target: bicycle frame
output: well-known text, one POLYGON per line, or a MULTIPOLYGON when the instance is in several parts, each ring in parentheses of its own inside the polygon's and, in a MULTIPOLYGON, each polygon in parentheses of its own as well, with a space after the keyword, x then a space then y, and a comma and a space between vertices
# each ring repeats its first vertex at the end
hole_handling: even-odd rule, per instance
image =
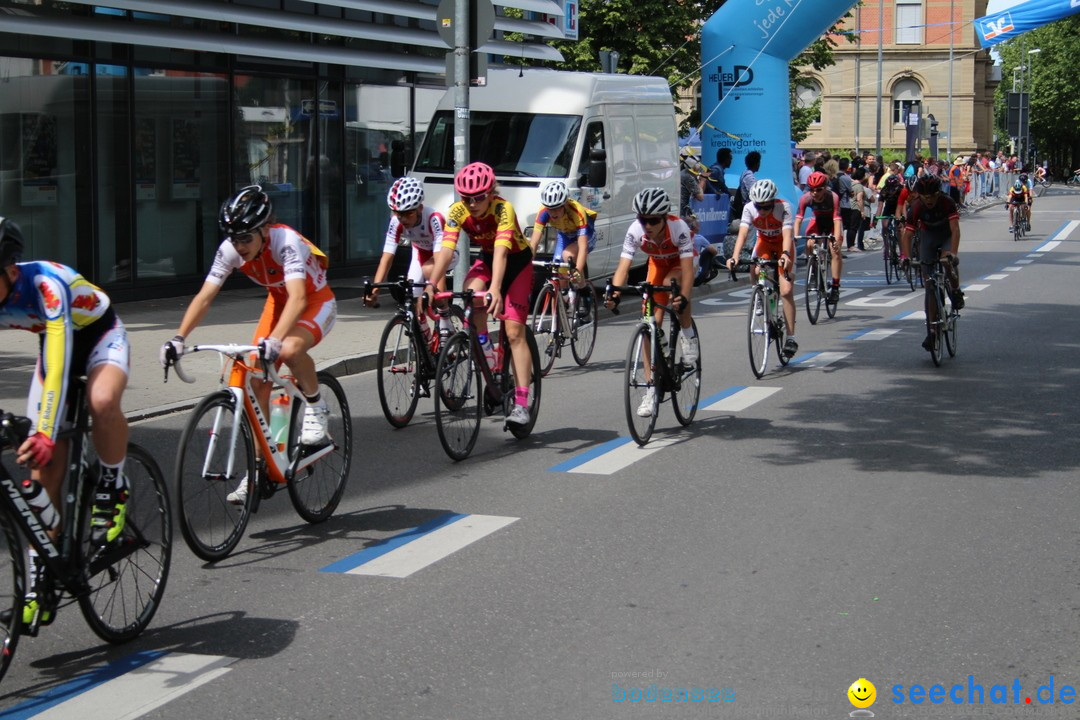
MULTIPOLYGON (((417 300, 422 303, 430 319, 438 320, 438 315, 431 313, 430 308, 423 296, 419 298, 413 297, 412 291, 417 288, 426 288, 430 284, 426 282, 418 283, 403 277, 400 281, 364 285, 364 295, 370 294, 370 288, 388 288, 398 306, 396 315, 406 318, 410 332, 416 341, 414 346, 423 348, 418 353, 418 375, 424 382, 435 377, 437 358, 429 342, 425 341, 415 308, 417 300)), ((433 332, 438 332, 437 327, 433 332)))
MULTIPOLYGON (((676 327, 678 321, 677 314, 673 307, 656 302, 654 296, 655 292, 669 292, 673 297, 681 291, 677 282, 667 285, 654 285, 647 282, 634 286, 620 286, 608 285, 604 295, 609 296, 612 291, 640 293, 642 300, 642 312, 638 324, 649 327, 650 343, 647 349, 649 354, 647 366, 650 376, 645 379, 662 392, 669 392, 677 388, 681 378, 677 380, 674 366, 676 327), (667 353, 663 352, 659 338, 659 329, 655 314, 657 308, 666 311, 668 318, 669 330, 667 338, 667 353)), ((618 315, 616 307, 612 312, 618 315)))
POLYGON ((562 282, 570 282, 570 275, 564 276, 558 271, 563 268, 568 268, 571 274, 574 270, 574 265, 572 261, 568 263, 553 259, 549 261, 533 261, 534 266, 550 269, 551 273, 541 288, 541 293, 545 287, 552 287, 556 298, 556 326, 552 331, 559 338, 567 337, 567 329, 572 327, 569 317, 568 310, 569 301, 562 293, 562 282))

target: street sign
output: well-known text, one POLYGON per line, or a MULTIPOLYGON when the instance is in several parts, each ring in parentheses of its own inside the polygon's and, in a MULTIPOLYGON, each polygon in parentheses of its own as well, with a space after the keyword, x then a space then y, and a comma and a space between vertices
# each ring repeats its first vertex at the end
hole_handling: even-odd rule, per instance
MULTIPOLYGON (((318 113, 320 117, 329 118, 337 117, 338 110, 336 101, 330 100, 318 100, 318 113)), ((316 106, 316 99, 302 99, 301 104, 301 117, 310 117, 315 114, 316 106)))
MULTIPOLYGON (((494 30, 495 18, 494 6, 490 0, 461 0, 469 3, 469 17, 473 20, 469 40, 470 51, 475 50, 486 43, 494 30)), ((436 28, 442 40, 452 50, 455 46, 455 33, 454 29, 455 7, 457 0, 441 0, 438 6, 436 14, 436 28)))

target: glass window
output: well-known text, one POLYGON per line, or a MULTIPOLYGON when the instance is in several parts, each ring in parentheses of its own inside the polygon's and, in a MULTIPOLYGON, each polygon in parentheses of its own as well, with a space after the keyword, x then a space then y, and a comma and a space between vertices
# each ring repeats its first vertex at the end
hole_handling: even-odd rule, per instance
POLYGON ((106 286, 117 283, 129 284, 133 278, 131 264, 131 235, 127 231, 131 207, 128 195, 130 165, 128 161, 129 139, 128 125, 129 113, 127 86, 127 68, 122 65, 93 65, 93 71, 97 76, 97 89, 95 100, 96 134, 97 226, 97 244, 95 278, 106 286))
POLYGON ((910 79, 902 79, 895 84, 893 91, 893 124, 902 124, 908 107, 921 99, 921 87, 917 81, 910 79))
MULTIPOLYGON (((796 103, 797 107, 805 109, 812 108, 821 96, 822 92, 820 85, 814 80, 806 78, 801 78, 797 81, 796 90, 796 103)), ((820 104, 817 113, 813 121, 815 123, 821 123, 820 104)))
POLYGON ((578 182, 579 187, 584 187, 588 185, 588 175, 591 159, 590 154, 592 150, 606 150, 603 123, 600 121, 593 121, 588 124, 585 136, 585 141, 583 141, 579 165, 580 176, 578 182))
POLYGON ((923 9, 922 0, 897 0, 896 7, 896 36, 895 43, 900 44, 921 44, 923 40, 923 9))

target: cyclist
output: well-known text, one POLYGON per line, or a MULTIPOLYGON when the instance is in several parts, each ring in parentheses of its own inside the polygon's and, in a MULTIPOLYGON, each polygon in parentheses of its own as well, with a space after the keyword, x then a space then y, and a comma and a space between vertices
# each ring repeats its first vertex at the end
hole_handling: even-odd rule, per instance
MULTIPOLYGON (((915 188, 917 195, 911 204, 904 229, 901 236, 901 258, 905 268, 910 262, 909 258, 912 236, 918 228, 921 232, 919 261, 926 267, 935 263, 939 258, 946 261, 947 287, 954 307, 958 310, 964 308, 964 294, 960 289, 958 270, 958 251, 960 240, 960 229, 958 208, 952 198, 942 192, 940 180, 931 174, 918 177, 915 188)), ((926 303, 930 312, 929 323, 937 321, 935 303, 926 303)), ((933 348, 933 338, 929 332, 923 343, 923 348, 929 351, 933 348)))
MULTIPOLYGON (((441 214, 423 205, 425 191, 422 184, 417 178, 403 177, 395 181, 388 192, 387 203, 392 213, 384 243, 383 253, 374 278, 374 284, 384 282, 403 237, 412 246, 412 258, 407 276, 414 284, 429 280, 435 264, 434 259, 440 251, 445 220, 441 214)), ((426 337, 431 333, 426 314, 417 305, 417 316, 426 337)), ((449 316, 440 312, 440 332, 449 333, 452 329, 449 316)), ((374 287, 364 300, 367 305, 374 305, 380 291, 374 287)), ((423 294, 423 288, 414 288, 414 296, 418 298, 423 294)), ((437 289, 445 290, 445 280, 437 289)))
POLYGON ((512 205, 497 193, 494 170, 485 163, 475 162, 465 166, 455 177, 454 186, 461 199, 453 204, 448 212, 441 252, 436 260, 431 279, 436 284, 442 282, 452 259, 460 233, 464 231, 480 248, 480 257, 471 267, 464 280, 465 287, 480 292, 487 291, 486 303, 474 312, 473 319, 489 365, 494 363, 494 350, 487 331, 487 314, 503 315, 505 319, 506 342, 510 347, 515 375, 521 384, 516 387, 514 405, 506 419, 508 423, 525 425, 529 423, 529 386, 531 382, 532 361, 525 334, 533 275, 531 268, 533 253, 522 232, 512 205))
MULTIPOLYGON (((573 260, 575 268, 575 284, 577 288, 584 287, 588 252, 595 247, 595 221, 597 214, 569 197, 569 190, 564 181, 555 180, 546 184, 541 191, 542 208, 538 211, 529 243, 535 257, 545 227, 549 224, 557 230, 557 242, 552 256, 566 262, 573 260)), ((587 313, 590 308, 582 306, 579 311, 587 313)))
POLYGON ((1020 173, 1019 178, 1020 182, 1024 184, 1028 192, 1026 207, 1024 208, 1025 214, 1025 231, 1030 232, 1031 228, 1031 223, 1034 195, 1034 182, 1027 173, 1020 173))
MULTIPOLYGON (((829 179, 825 173, 815 172, 808 177, 809 190, 801 196, 798 209, 794 219, 794 228, 800 228, 807 208, 813 213, 813 217, 807 229, 807 234, 831 233, 832 260, 831 264, 832 280, 829 292, 829 301, 833 303, 838 301, 843 262, 841 251, 841 240, 843 236, 839 196, 828 187, 829 179)), ((814 240, 809 239, 805 250, 807 257, 812 256, 816 244, 814 240)))
MULTIPOLYGON (((86 396, 92 421, 92 440, 101 468, 91 513, 91 543, 100 548, 115 540, 124 529, 129 486, 123 471, 128 439, 128 424, 120 406, 130 370, 130 350, 126 331, 107 295, 70 267, 50 262, 19 262, 23 251, 22 231, 14 221, 0 217, 0 327, 27 330, 41 335, 40 351, 28 399, 27 415, 33 422, 33 432, 17 450, 17 462, 31 467, 31 477, 45 488, 54 510, 60 507, 61 487, 67 465, 68 441, 56 439, 65 422, 67 394, 74 380, 86 375, 86 396)), ((25 598, 23 622, 30 623, 40 608, 40 624, 53 622, 56 598, 41 597, 43 567, 31 548, 28 567, 30 582, 25 598)))
MULTIPOLYGON (((332 328, 336 319, 336 300, 326 280, 327 258, 317 247, 292 228, 274 221, 272 202, 261 186, 253 185, 243 188, 222 204, 219 213, 219 229, 225 237, 218 249, 212 266, 201 288, 187 308, 177 334, 161 347, 160 362, 167 367, 172 353, 182 355, 186 339, 202 321, 227 277, 236 269, 268 290, 268 296, 254 334, 254 342, 259 345, 264 358, 278 366, 283 363, 290 368, 306 401, 300 439, 303 445, 321 445, 326 439, 329 409, 320 394, 314 361, 308 353, 332 328)), ((227 502, 243 505, 248 491, 248 478, 243 478, 236 490, 227 496, 227 502)), ((256 388, 258 400, 265 413, 268 406, 270 383, 257 383, 256 388)))
MULTIPOLYGON (((899 199, 903 186, 900 176, 894 174, 887 177, 882 184, 878 196, 878 204, 876 216, 889 217, 896 216, 899 199)), ((882 234, 886 233, 891 224, 891 220, 882 220, 882 234)))
MULTIPOLYGON (((671 213, 671 201, 664 188, 654 187, 639 191, 633 201, 633 210, 638 218, 628 228, 619 262, 611 281, 612 285, 621 286, 627 281, 632 261, 639 248, 648 256, 648 270, 646 282, 658 285, 669 285, 674 281, 678 282, 681 292, 669 303, 677 311, 680 328, 680 343, 684 362, 692 364, 698 359, 699 343, 693 328, 690 301, 694 278, 694 250, 691 230, 681 218, 671 213)), ((639 416, 648 417, 652 414, 654 389, 650 387, 637 412, 639 416)), ((619 303, 621 292, 615 291, 604 300, 607 308, 612 309, 619 303)), ((669 293, 656 293, 655 298, 658 304, 668 304, 669 293)), ((663 309, 657 307, 654 314, 658 324, 663 322, 663 309)))
MULTIPOLYGON (((757 240, 753 252, 753 256, 765 259, 776 259, 779 263, 779 285, 787 329, 787 337, 782 351, 789 359, 797 353, 798 345, 795 339, 795 309, 793 293, 794 285, 789 272, 794 266, 794 220, 789 203, 777 197, 778 191, 775 183, 766 178, 755 182, 750 191, 750 203, 744 208, 742 220, 731 258, 727 262, 728 270, 733 269, 745 243, 751 224, 757 231, 757 240)), ((756 280, 751 276, 751 284, 756 280)))
POLYGON ((1027 185, 1021 179, 1017 179, 1009 189, 1007 196, 1007 201, 1009 209, 1009 225, 1010 231, 1013 225, 1015 212, 1020 212, 1023 220, 1023 213, 1028 210, 1030 203, 1030 191, 1027 185))

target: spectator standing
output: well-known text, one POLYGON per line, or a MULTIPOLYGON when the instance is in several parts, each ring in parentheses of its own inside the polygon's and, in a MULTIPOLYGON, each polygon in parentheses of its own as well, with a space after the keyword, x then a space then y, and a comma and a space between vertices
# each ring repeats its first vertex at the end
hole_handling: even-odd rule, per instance
POLYGON ((800 189, 804 192, 808 191, 807 179, 814 170, 814 164, 816 157, 815 153, 811 152, 807 152, 804 156, 802 165, 799 169, 798 178, 798 182, 800 189))
POLYGON ((864 241, 864 233, 867 226, 870 212, 870 204, 867 199, 867 189, 863 183, 866 177, 866 170, 862 166, 854 170, 851 177, 851 219, 847 234, 847 246, 849 250, 854 245, 860 251, 865 250, 864 241))

